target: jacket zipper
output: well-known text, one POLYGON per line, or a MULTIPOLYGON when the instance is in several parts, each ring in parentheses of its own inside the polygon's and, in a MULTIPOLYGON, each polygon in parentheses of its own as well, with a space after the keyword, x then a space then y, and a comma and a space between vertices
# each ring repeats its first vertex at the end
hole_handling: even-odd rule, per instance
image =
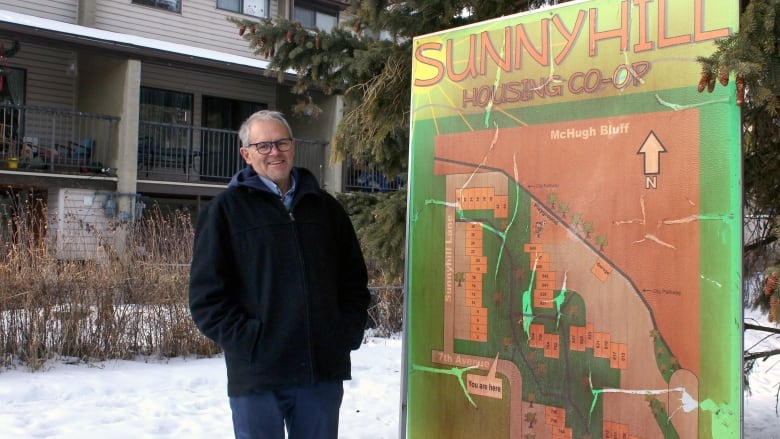
MULTIPOLYGON (((312 338, 310 316, 309 302, 308 285, 306 277, 306 269, 303 257, 303 251, 295 223, 295 218, 292 211, 295 203, 293 202, 288 213, 291 222, 290 226, 295 240, 301 275, 302 291, 304 302, 304 311, 307 334, 307 351, 309 366, 310 384, 315 384, 315 367, 312 350, 312 338)), ((286 210, 286 206, 282 203, 282 207, 286 210)))

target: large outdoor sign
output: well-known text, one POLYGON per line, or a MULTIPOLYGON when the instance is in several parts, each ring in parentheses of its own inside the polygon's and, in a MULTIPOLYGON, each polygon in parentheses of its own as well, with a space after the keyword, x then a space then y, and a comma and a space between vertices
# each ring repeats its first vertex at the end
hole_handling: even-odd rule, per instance
POLYGON ((412 439, 497 438, 736 438, 741 433, 741 220, 739 114, 733 83, 698 92, 701 69, 696 57, 712 54, 717 40, 737 32, 738 0, 593 0, 575 2, 416 38, 413 51, 412 139, 410 160, 407 340, 402 433, 412 439))

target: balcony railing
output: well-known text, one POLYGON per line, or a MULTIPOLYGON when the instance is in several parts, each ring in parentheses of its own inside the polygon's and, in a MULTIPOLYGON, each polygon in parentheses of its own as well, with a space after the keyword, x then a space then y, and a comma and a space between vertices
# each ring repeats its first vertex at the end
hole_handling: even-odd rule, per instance
POLYGON ((378 167, 358 162, 349 156, 345 161, 346 165, 344 175, 345 179, 344 186, 345 191, 362 192, 381 192, 396 191, 404 189, 406 185, 406 181, 404 176, 389 177, 378 170, 378 167))
MULTIPOLYGON (((221 182, 227 182, 235 173, 247 165, 239 153, 240 142, 236 131, 183 125, 141 121, 139 125, 138 168, 138 178, 142 180, 221 182)), ((326 156, 325 152, 326 142, 303 139, 296 139, 296 148, 295 163, 312 171, 322 183, 326 156)))
POLYGON ((15 169, 44 170, 64 173, 77 172, 99 173, 109 166, 112 159, 111 153, 118 117, 44 107, 0 104, 0 161, 6 168, 15 169))
MULTIPOLYGON (((117 167, 116 127, 119 117, 46 107, 11 105, 0 105, 0 168, 15 170, 29 170, 52 173, 103 173, 117 167)), ((214 182, 220 184, 229 181, 233 174, 246 165, 240 155, 237 131, 182 125, 139 121, 139 144, 130 146, 137 149, 138 179, 145 180, 184 182, 214 182)), ((328 142, 296 138, 295 165, 309 168, 322 183, 327 159, 325 150, 328 142)))

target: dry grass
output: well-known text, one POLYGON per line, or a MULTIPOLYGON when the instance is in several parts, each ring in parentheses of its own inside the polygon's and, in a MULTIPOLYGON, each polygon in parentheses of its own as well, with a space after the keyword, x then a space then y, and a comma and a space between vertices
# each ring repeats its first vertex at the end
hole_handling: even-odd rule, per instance
POLYGON ((368 326, 373 329, 373 335, 380 337, 385 337, 402 331, 403 311, 403 292, 401 286, 385 286, 370 287, 372 294, 372 301, 368 311, 369 317, 368 326))
MULTIPOLYGON (((17 201, 11 217, 4 218, 0 228, 0 368, 23 366, 38 371, 51 359, 81 362, 144 357, 165 358, 180 356, 210 356, 220 353, 219 347, 198 332, 189 315, 187 292, 194 229, 190 216, 179 211, 165 212, 155 208, 146 209, 143 219, 131 224, 113 224, 112 237, 97 242, 113 242, 117 236, 127 235, 125 251, 121 257, 108 246, 102 249, 105 256, 98 260, 68 261, 55 258, 47 236, 46 208, 42 203, 17 201)), ((402 295, 398 287, 372 287, 374 298, 370 311, 370 324, 379 335, 401 331, 402 295)), ((381 273, 373 273, 374 283, 381 283, 381 273)))
POLYGON ((179 356, 209 356, 219 353, 219 348, 199 333, 191 320, 187 305, 187 288, 193 231, 189 216, 179 212, 165 213, 157 209, 147 209, 145 218, 131 225, 117 225, 111 233, 127 233, 127 251, 122 258, 106 249, 107 256, 98 261, 68 261, 55 259, 47 243, 45 209, 41 206, 19 202, 14 209, 15 214, 1 227, 5 231, 0 236, 0 366, 10 367, 22 364, 36 371, 52 358, 64 358, 79 361, 96 361, 108 359, 128 359, 140 356, 168 357, 179 356))

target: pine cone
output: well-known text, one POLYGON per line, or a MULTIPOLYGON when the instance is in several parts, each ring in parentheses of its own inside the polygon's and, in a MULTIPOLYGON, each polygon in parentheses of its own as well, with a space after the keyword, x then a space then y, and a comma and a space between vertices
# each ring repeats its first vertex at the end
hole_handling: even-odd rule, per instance
POLYGON ((286 34, 286 40, 289 44, 290 43, 293 41, 293 32, 290 30, 288 30, 286 34))
POLYGON ((708 77, 709 80, 707 86, 707 90, 710 94, 711 93, 714 91, 716 81, 714 77, 708 77))
POLYGON ((736 81, 736 104, 739 106, 743 105, 744 101, 744 77, 740 76, 737 76, 736 81))
POLYGON ((703 74, 699 82, 698 87, 698 92, 701 93, 706 88, 708 83, 709 83, 709 75, 705 73, 706 74, 703 74))
POLYGON ((244 25, 242 24, 239 29, 239 35, 242 36, 243 36, 246 30, 246 25, 244 25))
POLYGON ((727 86, 729 82, 729 71, 728 67, 724 66, 720 66, 719 68, 719 72, 718 79, 721 85, 723 86, 727 86))
POLYGON ((778 274, 776 273, 772 273, 767 279, 765 286, 765 295, 767 296, 771 296, 774 291, 778 281, 778 274))

